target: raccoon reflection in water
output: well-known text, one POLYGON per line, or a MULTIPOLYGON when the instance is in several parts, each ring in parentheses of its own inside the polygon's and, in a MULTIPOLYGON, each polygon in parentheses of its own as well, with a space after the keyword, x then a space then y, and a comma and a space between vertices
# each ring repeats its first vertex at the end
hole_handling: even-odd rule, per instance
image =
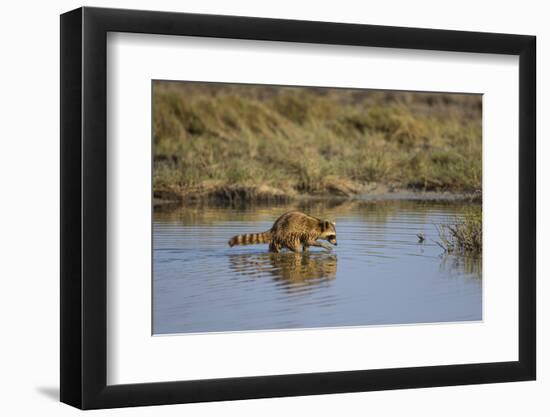
POLYGON ((321 285, 335 279, 337 274, 337 256, 334 254, 323 252, 300 254, 302 253, 242 253, 229 255, 229 265, 232 270, 242 276, 248 276, 252 279, 260 278, 269 275, 275 281, 280 281, 284 283, 280 288, 289 291, 303 287, 308 287, 321 285))

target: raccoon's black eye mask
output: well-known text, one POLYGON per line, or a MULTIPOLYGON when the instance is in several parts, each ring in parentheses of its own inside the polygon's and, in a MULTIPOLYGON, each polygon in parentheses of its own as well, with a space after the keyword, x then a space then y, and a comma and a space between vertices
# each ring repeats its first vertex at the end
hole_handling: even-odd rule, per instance
POLYGON ((320 226, 321 226, 321 231, 324 231, 328 229, 332 226, 333 228, 335 227, 335 223, 333 222, 326 221, 322 222, 320 226))

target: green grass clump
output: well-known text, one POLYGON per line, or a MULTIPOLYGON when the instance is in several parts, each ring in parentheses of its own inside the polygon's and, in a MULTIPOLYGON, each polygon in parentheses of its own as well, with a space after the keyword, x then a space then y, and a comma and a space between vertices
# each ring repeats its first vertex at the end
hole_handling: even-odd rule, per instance
POLYGON ((158 82, 153 85, 154 192, 156 196, 179 198, 215 194, 222 190, 268 188, 288 196, 307 194, 349 195, 361 193, 371 184, 382 184, 392 188, 460 192, 474 192, 481 189, 481 97, 475 95, 411 93, 358 90, 158 82))
POLYGON ((475 206, 467 209, 462 217, 458 217, 452 222, 445 224, 439 226, 440 246, 447 252, 452 253, 456 252, 464 254, 480 254, 482 251, 482 213, 481 206, 475 206))

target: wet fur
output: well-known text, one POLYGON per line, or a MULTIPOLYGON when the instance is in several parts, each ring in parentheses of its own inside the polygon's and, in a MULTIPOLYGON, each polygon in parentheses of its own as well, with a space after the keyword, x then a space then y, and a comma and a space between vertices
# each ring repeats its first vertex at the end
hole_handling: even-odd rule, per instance
POLYGON ((278 252, 284 248, 288 249, 294 252, 306 251, 311 246, 322 247, 330 251, 331 247, 318 241, 320 239, 327 240, 336 246, 336 233, 335 224, 327 220, 323 220, 303 213, 298 211, 292 211, 284 214, 277 219, 271 229, 268 232, 240 235, 235 236, 228 241, 229 246, 268 243, 270 252, 278 252))

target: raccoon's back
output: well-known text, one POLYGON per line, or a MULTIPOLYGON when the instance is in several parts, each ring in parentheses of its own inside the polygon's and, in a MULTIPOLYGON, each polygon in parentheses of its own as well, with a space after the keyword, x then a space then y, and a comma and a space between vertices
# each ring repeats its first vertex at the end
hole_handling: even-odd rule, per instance
POLYGON ((292 211, 284 214, 277 219, 271 229, 272 233, 276 234, 299 233, 311 230, 316 229, 318 225, 318 219, 298 211, 292 211))

